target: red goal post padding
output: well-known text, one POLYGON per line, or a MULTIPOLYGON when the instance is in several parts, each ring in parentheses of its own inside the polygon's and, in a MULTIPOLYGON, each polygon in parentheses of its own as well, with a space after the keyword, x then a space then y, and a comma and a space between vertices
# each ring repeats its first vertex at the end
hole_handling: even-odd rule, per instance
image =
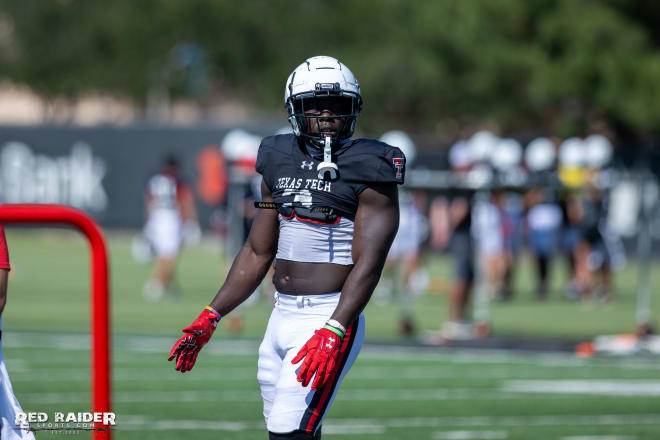
MULTIPOLYGON (((92 373, 92 412, 111 412, 110 395, 110 346, 108 257, 104 236, 98 224, 88 215, 78 210, 66 206, 38 204, 6 204, 0 206, 0 223, 29 223, 52 224, 67 224, 75 227, 86 236, 91 248, 92 266, 91 281, 91 328, 92 344, 91 351, 92 373)), ((94 440, 111 438, 110 430, 94 430, 93 435, 94 440)))

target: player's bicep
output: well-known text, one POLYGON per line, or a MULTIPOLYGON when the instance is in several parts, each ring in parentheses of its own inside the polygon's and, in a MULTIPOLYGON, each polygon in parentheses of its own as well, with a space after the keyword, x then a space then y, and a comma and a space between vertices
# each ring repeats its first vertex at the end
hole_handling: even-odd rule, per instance
POLYGON ((271 191, 268 187, 263 179, 262 178, 261 185, 261 195, 262 201, 267 202, 272 202, 272 195, 271 191))
MULTIPOLYGON (((270 256, 275 254, 279 233, 278 211, 274 209, 258 209, 249 234, 247 245, 252 249, 255 254, 270 256)), ((261 187, 262 197, 262 201, 268 202, 272 202, 272 195, 266 184, 262 181, 261 187)))
POLYGON ((383 264, 398 229, 399 219, 398 190, 396 184, 386 184, 367 188, 360 194, 358 208, 356 215, 353 243, 353 259, 356 264, 361 260, 365 260, 371 264, 379 265, 383 264))

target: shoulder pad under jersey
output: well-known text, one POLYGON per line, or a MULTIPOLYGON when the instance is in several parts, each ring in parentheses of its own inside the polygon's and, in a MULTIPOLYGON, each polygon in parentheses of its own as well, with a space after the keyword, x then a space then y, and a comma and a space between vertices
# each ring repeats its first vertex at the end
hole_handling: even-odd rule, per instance
POLYGON ((281 135, 276 135, 263 138, 259 147, 255 168, 257 172, 263 176, 264 181, 269 189, 273 190, 273 185, 277 168, 284 161, 290 160, 292 149, 296 142, 296 137, 292 134, 285 134, 281 135))
POLYGON ((371 139, 358 139, 351 142, 351 145, 342 152, 343 157, 341 158, 340 174, 349 174, 352 180, 368 183, 391 183, 404 184, 406 160, 405 156, 400 149, 379 141, 371 139))

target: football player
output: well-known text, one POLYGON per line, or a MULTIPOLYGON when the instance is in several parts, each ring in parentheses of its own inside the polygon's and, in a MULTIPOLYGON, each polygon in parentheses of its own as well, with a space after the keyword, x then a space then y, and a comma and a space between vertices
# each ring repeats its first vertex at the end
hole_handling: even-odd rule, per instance
POLYGON ((176 359, 176 369, 184 373, 193 367, 200 350, 210 339, 220 320, 248 297, 257 287, 275 259, 275 305, 259 350, 258 375, 263 401, 263 411, 270 439, 318 439, 321 435, 321 425, 341 382, 356 358, 364 340, 365 322, 362 313, 379 279, 389 249, 397 231, 399 215, 397 185, 404 182, 405 157, 399 149, 371 139, 351 139, 362 103, 359 85, 352 72, 343 64, 331 57, 319 56, 305 60, 288 77, 285 88, 285 104, 294 133, 264 138, 259 148, 256 169, 263 177, 261 207, 244 246, 235 259, 224 283, 215 297, 172 348, 168 360, 176 359))
POLYGON ((147 221, 144 230, 144 235, 155 253, 156 258, 150 279, 143 288, 143 296, 150 301, 158 301, 163 297, 167 289, 172 283, 176 261, 184 239, 197 236, 190 241, 199 240, 199 228, 192 190, 182 179, 180 175, 178 160, 173 156, 169 156, 164 162, 161 170, 150 178, 145 189, 145 198, 147 221))
POLYGON ((386 261, 384 276, 391 276, 392 284, 390 296, 396 296, 399 303, 399 318, 398 327, 399 333, 405 336, 411 336, 416 332, 412 312, 412 295, 420 293, 415 284, 415 277, 420 273, 422 256, 422 244, 428 229, 428 222, 420 207, 424 202, 421 195, 401 191, 399 203, 400 209, 400 227, 392 245, 386 261))
POLYGON ((21 406, 14 395, 12 387, 5 364, 2 358, 2 334, 1 330, 2 326, 2 316, 6 303, 7 295, 8 273, 10 269, 8 250, 4 230, 0 223, 0 438, 10 440, 34 440, 34 435, 29 429, 28 425, 15 426, 16 414, 23 413, 21 406))

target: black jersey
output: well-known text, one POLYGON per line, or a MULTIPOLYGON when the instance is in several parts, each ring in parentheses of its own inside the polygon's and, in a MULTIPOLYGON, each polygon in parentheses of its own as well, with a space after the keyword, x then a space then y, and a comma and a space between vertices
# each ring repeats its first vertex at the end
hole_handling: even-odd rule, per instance
POLYGON ((292 133, 267 137, 263 139, 259 148, 255 170, 262 175, 265 183, 272 193, 273 202, 295 206, 332 208, 353 221, 358 205, 358 197, 363 190, 371 185, 382 183, 403 184, 405 175, 405 157, 400 149, 378 141, 369 139, 348 140, 333 150, 332 159, 339 169, 339 177, 335 180, 325 180, 318 177, 317 165, 322 161, 307 154, 304 147, 292 133))
POLYGON ((458 199, 464 199, 467 204, 467 210, 465 216, 462 217, 454 227, 454 234, 460 233, 469 234, 471 233, 472 221, 472 208, 474 201, 474 191, 468 190, 455 190, 450 196, 450 203, 451 203, 458 199))

